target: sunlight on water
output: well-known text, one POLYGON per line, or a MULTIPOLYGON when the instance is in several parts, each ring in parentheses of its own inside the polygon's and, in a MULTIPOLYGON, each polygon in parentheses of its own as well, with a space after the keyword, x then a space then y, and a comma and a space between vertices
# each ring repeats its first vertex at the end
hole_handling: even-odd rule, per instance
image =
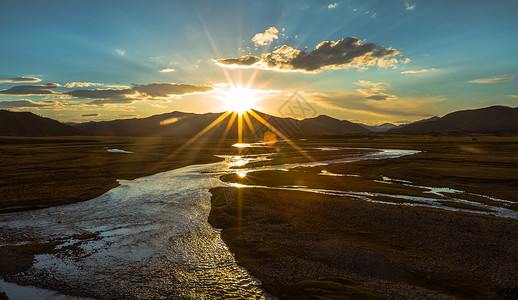
MULTIPOLYGON (((232 255, 220 237, 220 233, 207 223, 210 206, 210 188, 222 185, 216 173, 201 173, 205 170, 218 170, 228 167, 224 162, 199 166, 191 166, 132 180, 120 180, 120 186, 91 201, 34 211, 1 215, 0 220, 9 232, 27 232, 37 236, 35 241, 61 240, 63 244, 57 247, 57 254, 38 254, 33 268, 21 275, 26 284, 36 285, 44 278, 53 278, 49 284, 59 286, 64 282, 73 290, 93 298, 102 298, 109 294, 116 298, 133 298, 138 294, 139 298, 224 299, 234 298, 251 299, 262 299, 271 297, 260 289, 260 283, 245 270, 237 265, 232 255), (79 240, 73 236, 87 233, 96 233, 91 239, 79 240), (72 245, 81 258, 65 249, 72 245)), ((24 242, 23 233, 18 242, 24 242)))
POLYGON ((135 152, 133 152, 120 149, 107 149, 108 152, 113 153, 125 153, 130 154, 135 152))
POLYGON ((237 171, 236 174, 241 178, 247 177, 246 176, 246 175, 248 172, 249 171, 239 170, 241 171, 237 171))
POLYGON ((248 143, 237 143, 232 145, 233 147, 242 148, 246 148, 252 146, 248 143))
MULTIPOLYGON (((401 150, 367 149, 363 148, 357 153, 352 153, 329 160, 247 167, 250 162, 268 162, 278 154, 274 153, 247 155, 221 155, 222 162, 204 165, 194 165, 133 180, 119 180, 120 185, 101 196, 85 202, 33 211, 0 214, 0 223, 10 235, 2 240, 6 245, 54 240, 61 242, 56 248, 56 253, 37 255, 34 266, 29 271, 17 275, 26 285, 37 285, 46 277, 48 286, 66 286, 82 295, 100 299, 108 295, 117 298, 132 298, 137 295, 142 298, 220 299, 236 298, 253 299, 263 299, 272 297, 260 289, 260 282, 239 266, 216 230, 209 225, 207 220, 211 207, 209 189, 216 187, 271 189, 315 193, 387 205, 414 206, 514 218, 518 218, 518 213, 508 208, 461 198, 467 193, 453 189, 428 187, 401 180, 384 177, 378 182, 394 185, 403 185, 424 190, 423 197, 380 193, 319 189, 301 185, 269 186, 249 185, 238 183, 224 183, 219 180, 220 175, 235 174, 242 179, 250 173, 265 170, 280 171, 365 160, 394 158, 419 153, 412 150, 401 150), (81 239, 76 236, 91 234, 89 238, 81 239), (461 203, 474 209, 458 207, 461 203)), ((469 193, 473 197, 497 202, 505 206, 507 201, 469 193)), ((317 151, 330 151, 352 149, 343 147, 322 147, 317 151)), ((318 175, 339 177, 351 175, 323 171, 318 175)))

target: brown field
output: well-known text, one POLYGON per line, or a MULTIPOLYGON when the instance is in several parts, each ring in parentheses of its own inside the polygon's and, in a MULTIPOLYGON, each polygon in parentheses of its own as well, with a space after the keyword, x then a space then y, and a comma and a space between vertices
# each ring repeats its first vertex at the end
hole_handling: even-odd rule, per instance
MULTIPOLYGON (((209 221, 215 228, 222 228, 222 236, 240 264, 261 280, 267 290, 283 299, 376 299, 380 298, 413 299, 427 298, 438 299, 462 298, 467 299, 516 299, 518 295, 518 220, 424 208, 404 207, 370 203, 339 197, 300 192, 258 189, 217 188, 213 190, 213 206, 209 221)), ((518 137, 470 136, 379 136, 368 139, 359 138, 318 140, 302 143, 317 145, 405 149, 416 149, 424 152, 410 156, 387 160, 373 160, 311 168, 302 168, 291 172, 269 171, 251 173, 242 179, 234 175, 223 176, 221 180, 269 186, 300 185, 317 188, 419 195, 422 190, 401 185, 387 185, 377 181, 383 176, 411 181, 415 184, 436 187, 448 187, 518 202, 518 137), (321 169, 334 173, 352 175, 356 177, 339 177, 317 176, 321 169)), ((484 202, 484 198, 472 196, 473 200, 484 202)))
MULTIPOLYGON (((404 207, 364 202, 340 197, 301 192, 259 189, 217 188, 213 190, 213 208, 208 220, 215 228, 222 228, 222 236, 240 264, 261 280, 266 290, 283 299, 345 299, 414 298, 516 299, 518 295, 518 220, 424 208, 404 207)), ((93 198, 116 186, 118 179, 132 179, 188 165, 219 161, 213 154, 230 154, 236 151, 229 146, 235 141, 200 141, 174 156, 169 155, 186 141, 159 138, 97 137, 45 138, 5 138, 0 139, 0 212, 23 210, 73 203, 93 198), (130 151, 135 153, 109 153, 105 147, 130 151)), ((221 180, 271 186, 294 185, 355 191, 373 191, 391 194, 422 195, 422 189, 380 183, 381 176, 412 181, 416 185, 451 188, 518 202, 518 136, 464 136, 380 135, 364 137, 333 138, 296 141, 301 146, 339 146, 422 150, 420 154, 388 160, 374 160, 298 169, 289 172, 269 171, 250 173, 243 179, 230 175, 223 176, 221 180), (318 176, 322 170, 338 174, 355 175, 344 177, 318 176)), ((12 265, 0 274, 15 273, 30 267, 34 254, 53 252, 52 244, 29 244, 22 247, 1 247, 0 252, 9 261, 0 261, 1 266, 12 265)), ((308 159, 301 155, 282 154, 275 162, 303 161, 308 159)), ((326 154, 314 153, 315 160, 327 159, 326 154)), ((482 203, 490 200, 464 195, 482 203)))
POLYGON ((133 179, 192 164, 206 163, 222 160, 212 155, 229 151, 227 142, 200 140, 176 155, 170 156, 178 147, 184 144, 184 140, 161 138, 101 137, 19 138, 0 137, 0 212, 24 210, 73 203, 94 198, 118 185, 117 179, 133 179), (122 153, 109 153, 106 148, 136 152, 132 154, 122 153))

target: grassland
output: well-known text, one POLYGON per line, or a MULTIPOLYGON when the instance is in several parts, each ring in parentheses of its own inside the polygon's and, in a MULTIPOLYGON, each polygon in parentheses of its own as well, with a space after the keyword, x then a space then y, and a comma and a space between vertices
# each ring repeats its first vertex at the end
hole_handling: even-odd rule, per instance
POLYGON ((174 156, 170 156, 186 141, 182 140, 162 138, 98 137, 27 138, 0 137, 0 212, 6 212, 41 208, 84 201, 95 197, 118 185, 117 179, 132 179, 192 164, 206 163, 221 160, 213 155, 228 151, 227 142, 200 140, 174 156), (126 153, 110 153, 107 149, 117 149, 134 152, 130 154, 126 153))
MULTIPOLYGON (((518 220, 424 208, 403 207, 370 203, 339 197, 301 192, 260 189, 217 188, 213 190, 213 207, 208 221, 216 228, 220 228, 222 236, 240 264, 261 280, 266 289, 282 299, 467 298, 471 299, 518 298, 518 220)), ((117 179, 132 179, 187 165, 219 161, 213 154, 230 154, 236 151, 228 146, 235 141, 201 140, 176 155, 171 155, 186 141, 162 138, 97 137, 46 138, 0 138, 0 212, 5 212, 68 204, 93 198, 118 185, 117 179), (109 153, 107 149, 121 149, 135 153, 109 153)), ((360 137, 297 140, 300 147, 331 146, 406 149, 421 150, 419 154, 388 160, 373 160, 294 170, 290 172, 270 171, 251 173, 243 179, 230 175, 223 176, 222 180, 272 186, 295 185, 356 191, 373 191, 385 193, 420 195, 421 189, 380 183, 381 176, 412 181, 416 185, 452 188, 518 202, 518 136, 472 136, 372 135, 360 137), (334 173, 354 176, 334 177, 316 175, 323 170, 334 173)), ((13 274, 31 266, 35 254, 55 251, 55 240, 44 243, 1 247, 0 256, 10 258, 0 262, 3 274, 13 274)), ((269 163, 305 161, 308 157, 281 152, 278 159, 269 163)), ((325 151, 314 155, 317 160, 327 159, 325 151)))
MULTIPOLYGON (((453 298, 474 299, 516 299, 518 292, 518 220, 434 209, 376 204, 339 197, 312 193, 264 189, 217 188, 213 190, 213 207, 208 221, 215 227, 222 229, 222 237, 240 264, 261 280, 265 288, 282 299, 375 299, 384 298, 407 299, 449 299, 453 298)), ((251 173, 244 178, 232 175, 224 175, 221 180, 268 186, 303 185, 307 187, 415 195, 422 193, 419 189, 379 183, 381 176, 407 180, 419 185, 452 188, 518 202, 518 137, 472 136, 384 136, 364 138, 326 139, 298 142, 304 146, 338 146, 407 149, 422 150, 420 154, 387 160, 373 160, 311 168, 298 169, 293 172, 269 171, 251 173), (318 176, 322 169, 330 172, 352 176, 338 177, 318 176)), ((290 161, 306 159, 299 156, 285 158, 290 161)))

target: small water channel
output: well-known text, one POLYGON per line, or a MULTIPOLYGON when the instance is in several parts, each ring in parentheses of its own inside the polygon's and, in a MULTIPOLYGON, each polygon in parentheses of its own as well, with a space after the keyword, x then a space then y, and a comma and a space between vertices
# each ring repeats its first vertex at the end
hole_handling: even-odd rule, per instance
MULTIPOLYGON (((261 289, 260 282, 239 266, 221 238, 218 230, 211 227, 207 220, 211 206, 209 189, 216 187, 262 188, 325 194, 384 204, 430 207, 447 210, 453 210, 507 217, 518 218, 517 212, 503 207, 507 203, 503 200, 490 198, 502 205, 494 206, 464 199, 454 195, 462 195, 461 191, 420 186, 437 197, 421 197, 346 191, 317 189, 304 186, 292 186, 278 187, 243 185, 219 180, 221 175, 234 173, 244 178, 248 173, 269 170, 285 170, 372 159, 388 159, 414 154, 419 151, 407 150, 324 147, 316 150, 326 152, 349 150, 349 154, 322 160, 275 164, 266 163, 277 157, 277 153, 220 156, 225 160, 217 163, 189 166, 133 180, 121 180, 119 186, 96 198, 85 202, 33 211, 4 214, 0 215, 1 246, 53 241, 60 242, 54 253, 36 255, 33 267, 29 270, 3 279, 20 285, 0 282, 0 290, 4 289, 12 299, 24 299, 23 293, 33 293, 18 285, 35 286, 58 291, 65 294, 51 294, 62 299, 76 299, 63 295, 69 293, 98 299, 113 298, 154 299, 267 299, 273 297, 261 289), (445 205, 446 201, 467 203, 484 208, 483 210, 472 210, 445 205), (376 195, 407 200, 398 202, 376 200, 376 195), (254 167, 248 166, 259 162, 267 162, 254 167)), ((401 184, 413 186, 411 182, 384 177, 385 184, 401 184)), ((321 176, 345 176, 322 171, 321 176)), ((243 144, 238 147, 254 147, 257 145, 243 144)))

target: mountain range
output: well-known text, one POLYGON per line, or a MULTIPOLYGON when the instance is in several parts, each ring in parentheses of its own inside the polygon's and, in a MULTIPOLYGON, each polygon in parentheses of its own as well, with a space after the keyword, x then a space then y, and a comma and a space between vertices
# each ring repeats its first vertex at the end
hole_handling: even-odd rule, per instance
POLYGON ((38 116, 30 112, 15 112, 4 110, 0 110, 0 136, 62 136, 83 135, 86 133, 79 129, 66 124, 64 124, 52 119, 38 116))
POLYGON ((231 114, 217 113, 210 113, 200 114, 180 112, 173 112, 142 118, 124 119, 108 121, 79 123, 70 125, 47 118, 41 117, 29 112, 15 112, 0 110, 0 135, 7 136, 57 136, 80 135, 149 136, 179 137, 186 138, 191 137, 203 131, 205 136, 236 138, 238 134, 238 129, 241 128, 243 138, 249 138, 259 136, 273 127, 287 137, 336 136, 351 134, 362 134, 386 131, 390 133, 435 133, 458 132, 500 132, 507 131, 518 132, 518 108, 513 108, 502 106, 493 106, 479 109, 457 111, 441 117, 434 117, 409 124, 397 126, 393 124, 387 123, 377 126, 370 126, 337 119, 324 115, 301 120, 273 116, 256 111, 243 118, 241 122, 231 114), (251 115, 260 116, 256 119, 251 115))
POLYGON ((440 118, 433 118, 389 130, 389 132, 412 133, 430 133, 453 132, 491 132, 518 131, 518 108, 512 108, 504 106, 493 106, 485 108, 452 112, 440 118))
POLYGON ((238 119, 229 114, 225 117, 222 113, 211 113, 201 114, 174 112, 143 118, 127 119, 110 121, 82 123, 74 126, 92 135, 121 135, 146 136, 191 137, 214 124, 204 135, 208 136, 224 136, 232 138, 238 137, 238 130, 241 126, 242 137, 247 138, 255 136, 260 136, 263 132, 271 130, 262 123, 266 122, 286 136, 341 135, 351 133, 368 133, 369 131, 357 124, 348 121, 335 119, 324 115, 313 118, 301 120, 277 117, 255 111, 253 115, 258 115, 259 119, 250 114, 242 120, 240 125, 238 119))

